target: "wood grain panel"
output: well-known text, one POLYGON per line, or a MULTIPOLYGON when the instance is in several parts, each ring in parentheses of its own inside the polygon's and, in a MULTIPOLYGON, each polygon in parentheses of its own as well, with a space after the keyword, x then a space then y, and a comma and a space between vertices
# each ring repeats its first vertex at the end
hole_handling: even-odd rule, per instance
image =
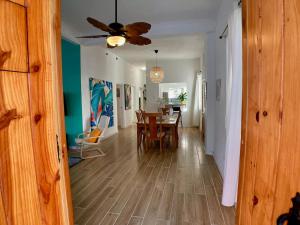
POLYGON ((43 224, 67 224, 68 212, 62 204, 66 202, 64 190, 62 190, 61 180, 63 180, 65 175, 60 170, 59 160, 61 157, 61 152, 58 153, 58 148, 57 141, 61 150, 59 123, 57 96, 57 81, 58 79, 56 39, 55 29, 57 25, 56 18, 56 1, 44 1, 28 0, 27 16, 28 20, 28 32, 29 60, 30 76, 29 81, 31 101, 30 100, 32 127, 35 136, 33 144, 34 148, 35 162, 39 192, 41 211, 44 219, 43 224), (39 18, 43 18, 43 23, 41 23, 39 18))
POLYGON ((261 49, 258 49, 257 54, 259 58, 259 68, 261 90, 260 95, 260 115, 259 142, 258 151, 255 159, 256 163, 255 172, 256 170, 255 180, 254 195, 257 199, 257 204, 253 209, 253 224, 271 224, 272 213, 275 201, 276 173, 278 160, 279 144, 281 133, 281 125, 280 114, 282 110, 282 89, 283 67, 283 19, 281 15, 283 14, 283 1, 261 1, 260 5, 261 29, 259 35, 259 39, 261 39, 261 49))
POLYGON ((243 2, 243 26, 244 66, 243 121, 241 153, 241 163, 239 193, 238 214, 238 224, 242 225, 255 224, 270 224, 274 205, 276 176, 281 128, 280 113, 282 109, 282 75, 283 47, 282 43, 283 39, 283 21, 281 15, 283 15, 283 8, 282 1, 266 1, 247 1, 243 2))
POLYGON ((16 114, 7 125, 0 130, 0 189, 3 200, 6 217, 10 224, 15 225, 41 225, 42 218, 40 211, 37 183, 36 182, 36 175, 34 165, 35 163, 31 135, 31 127, 29 107, 27 75, 17 73, 5 72, 0 72, 0 118, 4 115, 6 111, 15 110, 16 114))
POLYGON ((284 19, 285 24, 284 41, 285 54, 284 63, 284 76, 283 81, 284 85, 283 92, 283 107, 282 134, 280 146, 281 151, 279 155, 276 190, 276 202, 272 221, 273 225, 280 214, 287 213, 291 205, 290 199, 295 196, 295 193, 300 191, 300 179, 299 181, 300 161, 300 106, 299 102, 300 94, 300 82, 299 78, 300 70, 300 20, 300 0, 289 0, 284 2, 284 10, 285 8, 284 19))
POLYGON ((255 224, 275 224, 279 215, 288 211, 291 204, 290 200, 300 188, 300 182, 297 178, 300 170, 300 154, 298 150, 300 146, 300 125, 300 106, 298 102, 300 97, 300 83, 298 76, 300 69, 299 63, 300 57, 300 2, 296 0, 288 1, 275 1, 249 1, 243 2, 245 23, 244 28, 247 38, 244 42, 244 77, 247 77, 246 83, 247 93, 244 97, 244 101, 243 134, 244 148, 242 144, 238 213, 238 224, 242 225, 255 224), (250 136, 255 132, 255 128, 252 124, 251 104, 258 100, 260 113, 258 146, 251 149, 251 145, 256 145, 256 141, 250 136), (258 93, 251 92, 251 85, 259 89, 258 93), (250 26, 255 23, 253 18, 259 18, 258 26, 250 26), (251 68, 258 68, 258 73, 252 73, 251 68), (257 9, 259 14, 255 14, 253 9, 257 9), (257 74, 257 79, 251 80, 257 74))
POLYGON ((5 211, 4 206, 2 195, 1 190, 0 188, 0 224, 3 225, 7 225, 7 220, 5 211))
POLYGON ((247 71, 244 71, 244 82, 247 82, 247 87, 244 91, 247 96, 247 100, 246 121, 246 132, 244 139, 245 150, 243 150, 241 156, 242 157, 241 162, 245 164, 243 169, 245 183, 242 190, 242 208, 237 210, 243 214, 239 225, 246 225, 251 224, 253 207, 252 200, 254 195, 253 191, 255 176, 255 171, 254 173, 255 165, 254 161, 259 145, 259 134, 260 124, 256 119, 260 112, 260 97, 261 87, 260 83, 259 62, 260 58, 256 56, 261 46, 258 38, 259 36, 259 26, 261 23, 261 19, 259 16, 259 8, 258 1, 249 1, 251 0, 242 3, 247 5, 246 25, 247 27, 247 40, 244 39, 244 44, 246 40, 247 49, 243 53, 247 59, 242 61, 247 61, 247 66, 246 64, 247 71), (251 45, 251 48, 247 47, 251 45))
POLYGON ((26 13, 25 8, 21 6, 5 0, 0 0, 0 70, 6 70, 24 72, 28 71, 27 57, 26 18, 26 13))
POLYGON ((9 1, 20 5, 25 6, 25 0, 7 0, 9 1))

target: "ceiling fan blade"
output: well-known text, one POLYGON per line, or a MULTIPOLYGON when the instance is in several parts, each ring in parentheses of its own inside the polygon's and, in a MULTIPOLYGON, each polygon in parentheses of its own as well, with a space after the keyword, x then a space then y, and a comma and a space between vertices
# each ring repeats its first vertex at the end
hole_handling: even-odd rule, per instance
POLYGON ((87 21, 95 27, 102 30, 102 31, 109 32, 114 32, 114 30, 105 24, 93 18, 89 17, 88 16, 87 21))
POLYGON ((81 36, 76 38, 98 38, 107 37, 110 35, 93 35, 91 36, 81 36))
POLYGON ((142 36, 134 36, 132 37, 127 37, 127 42, 131 43, 130 44, 143 46, 144 45, 148 45, 152 43, 150 39, 142 36))
POLYGON ((128 36, 132 37, 133 36, 138 36, 145 33, 149 32, 149 31, 151 28, 151 24, 144 22, 138 22, 130 24, 129 24, 124 27, 124 30, 128 36))

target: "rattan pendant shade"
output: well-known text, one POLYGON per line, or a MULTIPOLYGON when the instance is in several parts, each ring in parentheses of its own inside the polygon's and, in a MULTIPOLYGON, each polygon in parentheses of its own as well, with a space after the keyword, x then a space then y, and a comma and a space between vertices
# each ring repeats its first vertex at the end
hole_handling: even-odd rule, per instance
POLYGON ((161 82, 164 78, 164 72, 162 68, 158 66, 157 65, 157 58, 158 50, 153 51, 155 52, 156 56, 156 66, 152 67, 150 71, 150 80, 154 83, 159 84, 157 83, 161 83, 161 82))

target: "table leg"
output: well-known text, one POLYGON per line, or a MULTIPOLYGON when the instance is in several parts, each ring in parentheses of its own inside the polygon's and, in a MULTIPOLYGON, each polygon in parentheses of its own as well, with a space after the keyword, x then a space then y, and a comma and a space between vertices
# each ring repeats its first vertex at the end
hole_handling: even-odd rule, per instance
POLYGON ((179 139, 178 128, 179 127, 175 127, 176 139, 176 148, 178 148, 179 139))
POLYGON ((140 129, 141 128, 137 127, 137 148, 141 147, 140 146, 140 129))
POLYGON ((173 133, 172 138, 173 146, 176 150, 177 147, 176 140, 176 128, 174 125, 172 128, 172 135, 173 133))

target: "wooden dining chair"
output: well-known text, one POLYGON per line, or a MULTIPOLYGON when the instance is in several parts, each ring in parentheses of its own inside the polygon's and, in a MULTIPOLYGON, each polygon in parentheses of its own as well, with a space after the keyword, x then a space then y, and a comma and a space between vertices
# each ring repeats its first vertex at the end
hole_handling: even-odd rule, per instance
MULTIPOLYGON (((144 130, 141 128, 137 127, 137 148, 139 149, 141 145, 142 141, 144 141, 145 136, 144 134, 144 130)), ((143 114, 142 116, 143 111, 141 110, 137 110, 139 111, 135 111, 136 113, 137 122, 140 123, 144 122, 143 121, 143 114)))
POLYGON ((144 122, 144 132, 146 140, 146 152, 148 149, 148 145, 149 147, 150 142, 157 141, 161 142, 160 143, 160 152, 164 151, 163 150, 163 148, 164 140, 166 135, 162 127, 162 113, 144 113, 146 112, 142 113, 144 122))
POLYGON ((136 112, 135 110, 137 121, 138 122, 142 122, 143 120, 142 111, 138 110, 136 112))
POLYGON ((176 130, 175 134, 176 142, 176 147, 178 147, 179 136, 178 127, 179 129, 179 124, 180 120, 182 125, 182 115, 180 110, 178 113, 178 116, 176 120, 176 130))
POLYGON ((163 115, 169 115, 170 113, 170 108, 161 108, 163 115))
MULTIPOLYGON (((176 113, 177 116, 175 126, 175 134, 173 137, 173 133, 174 131, 169 127, 165 127, 164 130, 165 134, 166 132, 166 136, 169 140, 172 137, 176 138, 175 139, 176 149, 178 146, 179 136, 179 132, 178 130, 180 121, 182 120, 182 116, 181 111, 180 111, 176 113)), ((174 144, 174 140, 172 138, 172 140, 174 144)))
POLYGON ((182 111, 180 106, 176 107, 178 106, 174 107, 173 106, 174 114, 179 114, 180 112, 180 119, 181 127, 183 127, 182 115, 182 111))

